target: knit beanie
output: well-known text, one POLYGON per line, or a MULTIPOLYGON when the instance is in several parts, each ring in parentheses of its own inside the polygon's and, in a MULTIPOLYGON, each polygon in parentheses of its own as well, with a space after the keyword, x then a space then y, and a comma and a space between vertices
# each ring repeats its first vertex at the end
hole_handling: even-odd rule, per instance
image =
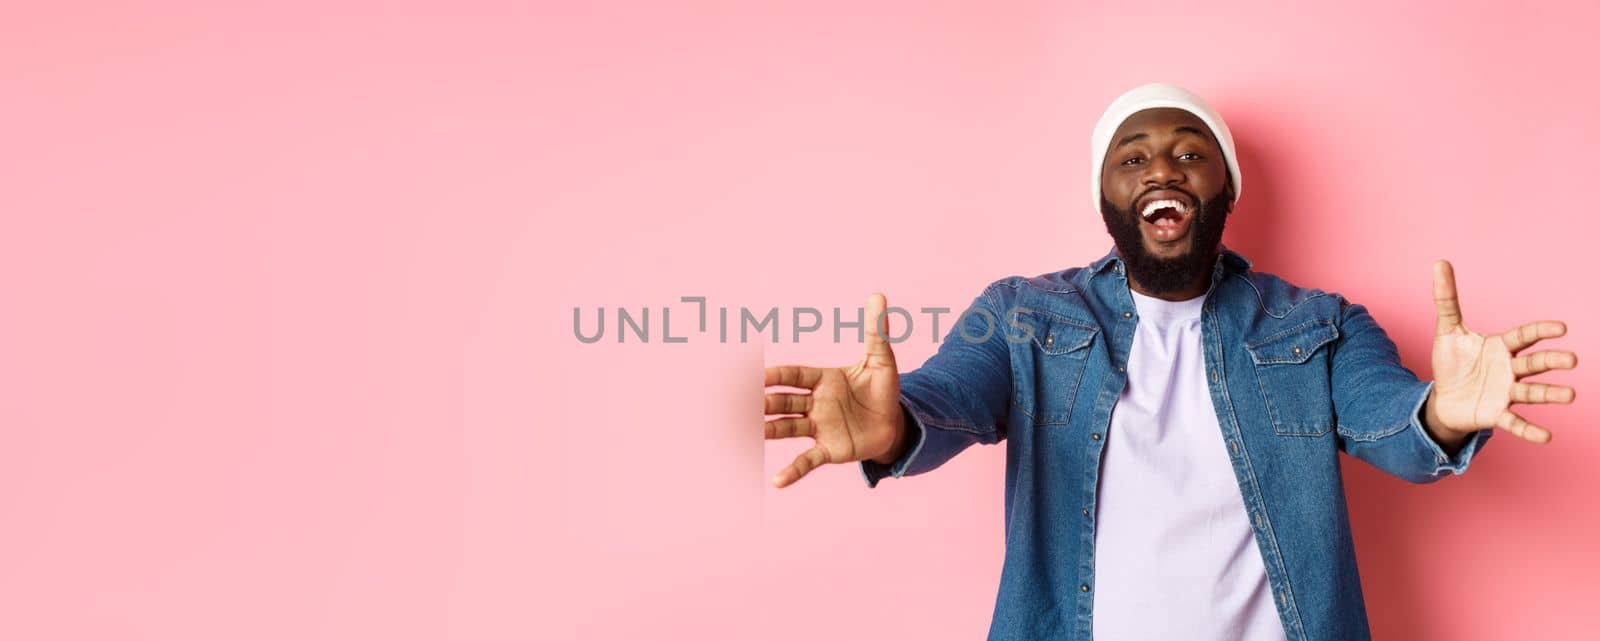
POLYGON ((1220 147, 1230 175, 1236 203, 1242 189, 1242 176, 1237 163, 1233 138, 1221 116, 1198 96, 1180 87, 1161 82, 1138 87, 1123 94, 1112 102, 1096 124, 1092 136, 1092 174, 1091 193, 1095 210, 1100 211, 1102 167, 1114 134, 1126 119, 1139 111, 1156 108, 1177 108, 1193 114, 1209 127, 1220 147))

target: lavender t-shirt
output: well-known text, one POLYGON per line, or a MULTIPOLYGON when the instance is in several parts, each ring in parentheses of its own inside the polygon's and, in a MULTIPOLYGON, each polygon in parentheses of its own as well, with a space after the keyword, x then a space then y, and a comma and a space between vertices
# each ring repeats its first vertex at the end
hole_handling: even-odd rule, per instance
POLYGON ((1207 388, 1200 319, 1204 296, 1175 303, 1131 292, 1139 317, 1127 366, 1128 383, 1116 405, 1106 439, 1096 511, 1093 631, 1095 641, 1123 641, 1159 639, 1268 641, 1286 638, 1207 388))

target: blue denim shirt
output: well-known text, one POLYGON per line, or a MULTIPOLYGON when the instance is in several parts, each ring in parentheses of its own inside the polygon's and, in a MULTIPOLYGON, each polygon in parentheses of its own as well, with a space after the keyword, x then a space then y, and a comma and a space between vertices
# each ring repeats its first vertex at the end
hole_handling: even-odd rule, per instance
MULTIPOLYGON (((1464 472, 1493 429, 1476 431, 1452 458, 1425 432, 1419 413, 1431 387, 1400 364, 1396 347, 1365 309, 1335 293, 1297 287, 1277 277, 1254 271, 1244 257, 1224 247, 1212 273, 1211 289, 1202 310, 1202 340, 1210 394, 1222 430, 1217 446, 1226 447, 1289 641, 1369 639, 1337 453, 1343 451, 1407 481, 1425 483, 1464 472)), ((972 303, 924 366, 901 376, 901 400, 911 440, 905 454, 888 466, 864 460, 861 469, 870 488, 882 479, 930 472, 972 444, 1008 443, 1005 488, 1005 558, 988 639, 995 640, 1090 641, 1095 580, 1094 519, 1105 431, 1127 379, 1125 368, 1138 318, 1120 258, 1113 251, 1089 266, 1029 278, 1011 276, 992 283, 972 303)))

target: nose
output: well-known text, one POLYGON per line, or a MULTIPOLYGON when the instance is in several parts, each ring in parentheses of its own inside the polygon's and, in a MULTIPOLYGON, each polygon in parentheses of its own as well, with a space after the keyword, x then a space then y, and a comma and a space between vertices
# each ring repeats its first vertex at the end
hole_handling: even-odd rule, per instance
POLYGON ((1183 173, 1177 166, 1174 160, 1164 154, 1154 157, 1146 166, 1146 171, 1143 178, 1144 184, 1152 186, 1164 186, 1180 184, 1184 181, 1185 177, 1183 173))

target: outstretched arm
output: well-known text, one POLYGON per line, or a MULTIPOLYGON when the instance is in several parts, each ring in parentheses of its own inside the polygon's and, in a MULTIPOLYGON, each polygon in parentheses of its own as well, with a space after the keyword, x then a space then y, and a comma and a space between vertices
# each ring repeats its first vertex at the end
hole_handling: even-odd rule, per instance
POLYGON ((861 462, 861 471, 869 487, 874 487, 882 478, 915 475, 935 469, 974 444, 995 444, 1004 438, 1013 384, 1006 325, 1008 318, 991 285, 960 315, 935 354, 921 367, 902 376, 900 399, 905 414, 905 451, 891 460, 874 459, 861 462))
POLYGON ((883 478, 918 474, 934 469, 974 443, 992 444, 1001 440, 1011 392, 1009 352, 1003 330, 1004 316, 990 289, 979 296, 945 337, 937 353, 918 369, 901 376, 889 341, 885 297, 875 293, 867 303, 866 355, 860 362, 844 367, 823 368, 789 365, 766 368, 764 385, 796 390, 768 390, 765 399, 766 439, 809 437, 816 442, 773 478, 773 485, 786 488, 822 465, 859 462, 869 488, 883 478))
POLYGON ((1441 261, 1434 266, 1434 295, 1438 317, 1432 358, 1434 381, 1422 381, 1401 365, 1395 346, 1362 305, 1348 304, 1341 313, 1340 336, 1332 364, 1333 394, 1341 447, 1350 454, 1404 480, 1422 483, 1464 472, 1471 458, 1497 427, 1534 442, 1548 441, 1549 432, 1522 419, 1509 409, 1510 403, 1571 402, 1575 392, 1568 387, 1521 381, 1524 377, 1554 369, 1569 369, 1577 364, 1575 353, 1550 351, 1517 354, 1539 340, 1562 335, 1566 327, 1558 321, 1530 322, 1508 332, 1486 336, 1473 333, 1463 325, 1450 263, 1441 261))

